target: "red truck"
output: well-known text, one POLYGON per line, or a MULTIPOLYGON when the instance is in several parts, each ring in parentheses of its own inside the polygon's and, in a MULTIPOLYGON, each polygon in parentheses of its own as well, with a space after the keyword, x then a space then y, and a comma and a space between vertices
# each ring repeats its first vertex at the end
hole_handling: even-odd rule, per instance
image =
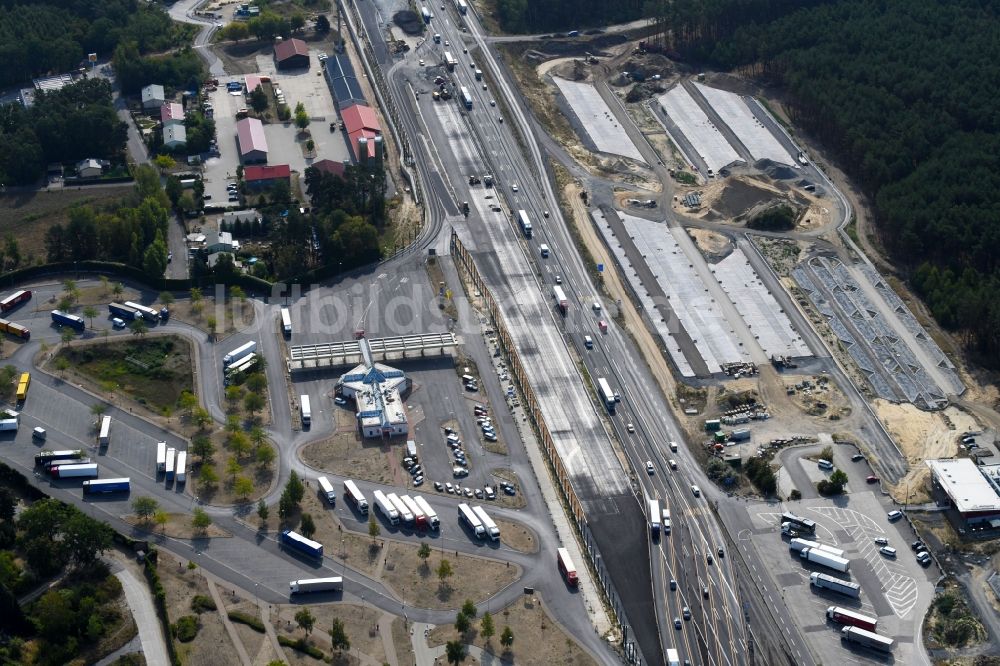
POLYGON ((571 587, 576 587, 578 584, 578 578, 576 569, 569 556, 567 549, 563 548, 558 548, 557 553, 557 562, 559 570, 566 582, 571 587))
POLYGON ((829 607, 826 613, 828 618, 840 624, 854 626, 873 632, 876 632, 877 618, 873 618, 839 607, 829 607))

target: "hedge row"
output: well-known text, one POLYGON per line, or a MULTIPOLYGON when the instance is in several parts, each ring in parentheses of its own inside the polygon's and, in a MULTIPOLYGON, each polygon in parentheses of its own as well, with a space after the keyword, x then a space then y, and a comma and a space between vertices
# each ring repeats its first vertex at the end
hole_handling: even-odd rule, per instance
POLYGON ((228 612, 228 616, 231 621, 238 622, 246 625, 260 633, 265 633, 265 628, 262 622, 258 618, 243 612, 233 610, 228 612))
POLYGON ((278 635, 278 641, 280 645, 291 648, 304 653, 318 660, 322 661, 326 659, 326 655, 318 648, 312 645, 308 644, 304 638, 292 639, 282 635, 278 635))
POLYGON ((165 636, 168 653, 172 666, 181 666, 181 662, 176 652, 172 636, 173 635, 166 603, 165 592, 156 569, 156 563, 155 550, 147 555, 144 565, 144 572, 150 587, 154 595, 154 601, 161 624, 161 629, 165 636))

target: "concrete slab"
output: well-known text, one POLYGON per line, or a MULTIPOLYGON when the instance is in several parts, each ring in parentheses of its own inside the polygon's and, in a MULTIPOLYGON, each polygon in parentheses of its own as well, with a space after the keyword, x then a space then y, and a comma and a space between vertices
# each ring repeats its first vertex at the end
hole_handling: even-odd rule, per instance
POLYGON ((695 83, 696 88, 703 96, 722 120, 733 132, 755 160, 767 159, 780 163, 797 167, 797 161, 757 119, 750 110, 743 98, 737 94, 695 83))
POLYGON ((740 156, 712 123, 688 92, 682 86, 677 86, 657 99, 659 103, 670 118, 702 158, 709 169, 716 173, 723 168, 741 160, 740 156))
POLYGON ((637 149, 618 122, 611 110, 591 84, 571 81, 554 76, 553 79, 599 152, 619 155, 640 161, 644 161, 637 149))

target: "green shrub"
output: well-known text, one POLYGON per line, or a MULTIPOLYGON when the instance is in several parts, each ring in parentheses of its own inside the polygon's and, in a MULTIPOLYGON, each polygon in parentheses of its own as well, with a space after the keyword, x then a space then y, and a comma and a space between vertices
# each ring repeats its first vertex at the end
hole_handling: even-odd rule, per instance
POLYGON ((228 616, 231 621, 242 623, 261 633, 265 633, 265 628, 262 622, 257 618, 249 614, 238 611, 228 611, 228 616))
POLYGON ((291 648, 304 653, 318 660, 325 660, 326 656, 319 648, 309 644, 302 638, 295 640, 282 635, 278 635, 278 641, 280 645, 291 648))
POLYGON ((177 621, 172 627, 173 635, 181 642, 191 642, 196 636, 199 629, 199 622, 196 616, 189 615, 181 617, 177 621))
POLYGON ((202 595, 196 595, 191 602, 191 607, 193 611, 199 614, 208 611, 213 611, 217 610, 217 606, 212 598, 202 595))

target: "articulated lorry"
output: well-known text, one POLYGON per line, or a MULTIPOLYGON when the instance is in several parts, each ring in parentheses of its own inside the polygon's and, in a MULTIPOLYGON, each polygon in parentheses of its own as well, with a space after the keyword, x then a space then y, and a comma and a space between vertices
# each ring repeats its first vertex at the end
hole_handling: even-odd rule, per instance
POLYGON ((841 636, 843 640, 884 652, 891 652, 894 645, 894 640, 892 639, 867 630, 852 626, 848 626, 841 629, 841 636))
POLYGON ((877 625, 878 619, 861 614, 848 609, 832 606, 827 608, 826 614, 827 618, 840 624, 858 627, 873 632, 877 629, 877 625))
POLYGON ((342 577, 330 577, 326 578, 304 579, 290 582, 289 585, 290 594, 296 594, 317 592, 338 591, 342 591, 343 587, 343 581, 342 577))
POLYGON ((305 554, 319 559, 323 559, 323 545, 315 541, 309 539, 290 530, 281 531, 280 540, 281 544, 305 554))
POLYGON ((810 584, 816 587, 830 590, 856 599, 860 598, 860 585, 850 581, 844 581, 820 572, 814 572, 810 574, 810 584))
POLYGON ((799 552, 806 548, 814 548, 842 558, 846 555, 844 550, 817 542, 800 538, 792 538, 789 544, 790 549, 799 552))

